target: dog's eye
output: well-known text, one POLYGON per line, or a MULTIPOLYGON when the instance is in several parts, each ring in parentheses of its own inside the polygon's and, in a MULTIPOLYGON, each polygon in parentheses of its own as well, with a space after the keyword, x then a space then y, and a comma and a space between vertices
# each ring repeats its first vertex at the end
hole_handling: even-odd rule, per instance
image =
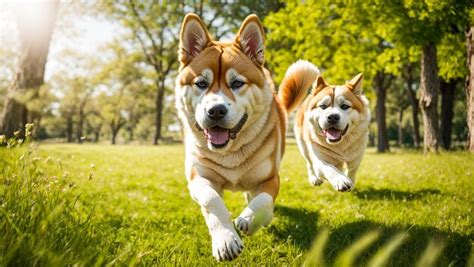
POLYGON ((341 109, 346 110, 350 108, 350 106, 346 104, 342 104, 344 105, 341 105, 341 109))
POLYGON ((208 85, 206 81, 199 81, 194 84, 199 88, 199 89, 204 90, 208 88, 208 85))
POLYGON ((230 87, 234 90, 236 90, 240 88, 244 85, 244 82, 243 82, 239 80, 236 80, 232 82, 230 87))
POLYGON ((322 104, 318 107, 322 109, 323 109, 323 110, 327 108, 328 106, 324 104, 322 104))

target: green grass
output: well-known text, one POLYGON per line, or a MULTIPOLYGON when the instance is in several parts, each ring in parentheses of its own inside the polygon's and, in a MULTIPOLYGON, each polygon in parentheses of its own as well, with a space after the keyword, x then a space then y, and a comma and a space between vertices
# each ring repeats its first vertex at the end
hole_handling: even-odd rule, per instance
MULTIPOLYGON (((38 151, 25 148, 0 149, 0 265, 101 265, 108 264, 131 265, 161 265, 165 263, 206 266, 218 264, 211 255, 211 244, 206 225, 198 207, 189 196, 184 175, 184 149, 183 145, 143 146, 52 145, 43 144, 38 151)), ((377 154, 370 150, 366 154, 358 175, 356 190, 351 193, 337 193, 326 183, 319 187, 311 187, 307 181, 305 165, 294 144, 289 143, 281 168, 281 191, 276 203, 275 217, 271 225, 251 237, 244 236, 245 249, 242 255, 230 264, 245 265, 301 265, 305 260, 333 265, 368 264, 379 265, 388 257, 388 265, 399 266, 425 264, 465 266, 474 264, 469 261, 474 240, 473 212, 474 204, 474 155, 466 152, 456 152, 425 156, 416 151, 398 151, 388 154, 377 154), (434 255, 437 249, 440 257, 434 255)), ((226 192, 224 199, 234 218, 245 206, 242 194, 226 192)))

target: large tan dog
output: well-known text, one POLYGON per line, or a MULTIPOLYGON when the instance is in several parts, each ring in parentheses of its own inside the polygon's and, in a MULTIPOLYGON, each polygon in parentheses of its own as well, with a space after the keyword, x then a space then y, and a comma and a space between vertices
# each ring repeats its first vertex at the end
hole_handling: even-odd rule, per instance
POLYGON ((306 160, 309 180, 312 185, 320 185, 324 178, 329 181, 336 191, 350 191, 354 186, 356 173, 362 160, 368 139, 368 128, 370 120, 370 114, 369 103, 366 97, 362 95, 362 74, 357 75, 344 85, 329 85, 319 74, 319 70, 312 64, 306 61, 298 61, 288 69, 279 91, 279 96, 288 112, 298 108, 295 120, 294 130, 299 150, 306 160))
POLYGON ((179 52, 180 66, 176 84, 176 107, 184 129, 186 157, 185 163, 186 175, 191 196, 201 206, 212 240, 212 255, 218 260, 232 260, 240 254, 244 244, 235 229, 221 195, 223 189, 246 191, 248 205, 235 221, 235 226, 246 234, 252 234, 272 220, 275 199, 279 191, 279 181, 278 172, 285 145, 286 112, 278 101, 269 72, 264 67, 264 30, 257 16, 251 15, 244 21, 233 42, 226 43, 213 41, 200 18, 194 14, 188 14, 182 23, 179 52))

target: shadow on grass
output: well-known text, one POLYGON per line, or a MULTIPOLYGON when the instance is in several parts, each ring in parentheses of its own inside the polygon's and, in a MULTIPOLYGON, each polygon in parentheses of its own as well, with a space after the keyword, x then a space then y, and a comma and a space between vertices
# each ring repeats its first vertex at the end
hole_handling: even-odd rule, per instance
POLYGON ((300 248, 304 251, 310 249, 317 232, 317 222, 319 215, 317 212, 311 211, 304 209, 298 209, 287 206, 276 205, 275 210, 275 215, 283 226, 271 226, 269 230, 274 235, 275 239, 283 242, 287 241, 300 248))
POLYGON ((408 238, 395 252, 390 258, 389 266, 413 266, 421 257, 430 241, 438 242, 445 245, 444 249, 437 261, 436 266, 466 266, 470 255, 471 245, 474 236, 470 235, 463 235, 452 232, 447 232, 431 227, 426 227, 412 226, 408 228, 386 226, 379 223, 368 221, 361 221, 347 224, 339 228, 332 230, 327 245, 325 253, 325 259, 327 263, 333 263, 340 251, 352 244, 366 233, 373 230, 380 230, 380 237, 366 250, 357 258, 357 265, 365 265, 379 249, 398 233, 402 232, 408 234, 408 238))
MULTIPOLYGON (((327 264, 334 265, 337 255, 354 243, 365 234, 376 229, 380 234, 379 238, 358 257, 357 256, 356 266, 365 266, 380 248, 385 245, 398 233, 405 233, 409 236, 402 245, 391 255, 388 266, 414 266, 419 260, 430 242, 434 241, 445 246, 437 261, 436 266, 466 266, 471 252, 471 243, 474 239, 474 235, 464 235, 454 232, 441 231, 433 227, 422 227, 418 226, 404 227, 389 226, 379 223, 371 221, 358 221, 360 222, 349 223, 334 229, 330 229, 330 235, 324 253, 324 259, 327 264)), ((275 208, 275 214, 279 221, 278 226, 270 226, 269 230, 277 242, 289 242, 293 245, 300 248, 303 252, 307 252, 311 249, 313 242, 318 234, 319 230, 317 224, 319 216, 318 212, 278 205, 275 208)), ((399 192, 397 196, 404 197, 405 192, 399 192)), ((391 197, 393 192, 389 192, 391 197)))
POLYGON ((361 199, 374 200, 411 200, 420 199, 432 195, 436 195, 441 194, 441 191, 434 189, 425 189, 413 191, 401 191, 389 189, 364 188, 364 189, 354 191, 353 194, 357 197, 361 199))

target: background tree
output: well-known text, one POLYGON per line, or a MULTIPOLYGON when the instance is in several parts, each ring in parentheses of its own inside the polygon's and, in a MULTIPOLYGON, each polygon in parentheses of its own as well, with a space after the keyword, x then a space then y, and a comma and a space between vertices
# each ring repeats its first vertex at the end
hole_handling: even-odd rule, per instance
POLYGON ((420 105, 423 117, 424 137, 424 150, 428 152, 432 151, 436 152, 442 143, 441 133, 439 129, 438 120, 438 94, 440 85, 438 71, 437 48, 443 38, 447 33, 458 32, 462 32, 468 21, 468 12, 470 5, 469 1, 448 1, 442 2, 427 0, 422 1, 398 1, 382 2, 374 1, 373 5, 378 7, 378 13, 384 15, 379 17, 384 19, 380 23, 388 29, 387 33, 388 39, 393 41, 398 44, 403 44, 406 46, 418 46, 421 52, 420 69, 420 105), (389 24, 384 22, 389 20, 389 24))
POLYGON ((467 121, 469 133, 468 134, 468 139, 467 146, 470 151, 474 151, 474 26, 471 26, 467 34, 466 33, 467 39, 466 43, 467 47, 467 60, 470 73, 468 79, 466 83, 467 107, 467 121))
POLYGON ((38 90, 39 86, 43 84, 43 80, 45 68, 50 42, 59 5, 59 1, 50 1, 48 2, 27 3, 25 2, 15 3, 14 9, 18 28, 20 43, 20 54, 19 65, 8 89, 3 106, 3 110, 0 116, 0 132, 9 137, 13 136, 13 132, 23 127, 28 120, 28 113, 25 105, 17 101, 17 96, 23 94, 28 90, 38 90))

